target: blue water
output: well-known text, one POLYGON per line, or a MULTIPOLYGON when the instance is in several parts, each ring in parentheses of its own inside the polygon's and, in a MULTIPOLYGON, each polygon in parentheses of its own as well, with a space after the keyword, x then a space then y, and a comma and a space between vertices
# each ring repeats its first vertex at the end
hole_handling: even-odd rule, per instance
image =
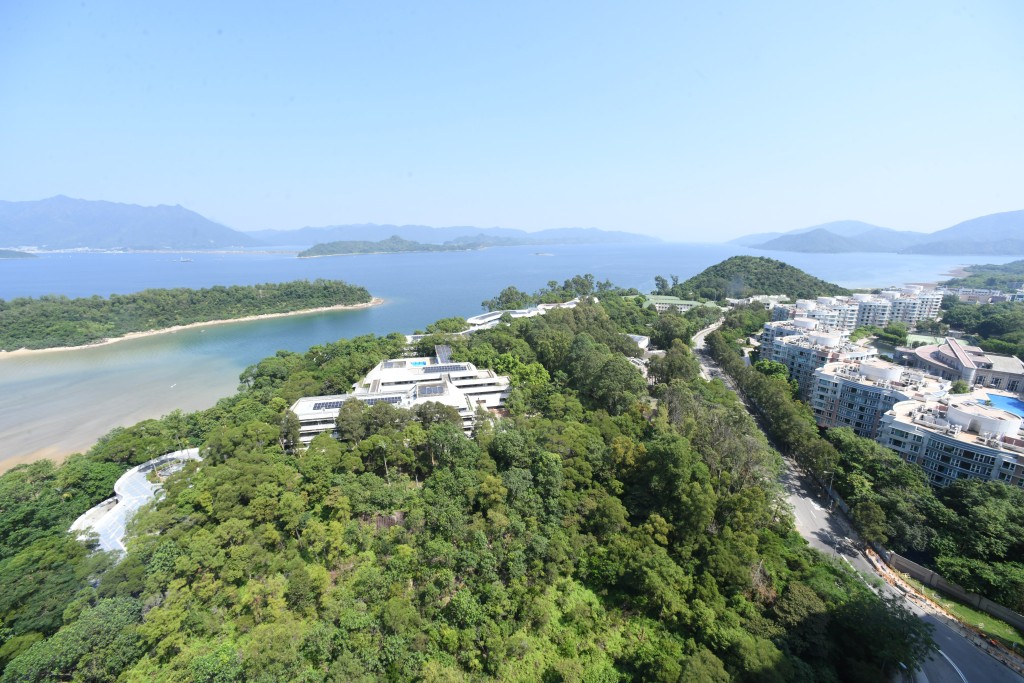
MULTIPOLYGON (((0 260, 0 299, 51 294, 75 297, 133 292, 148 288, 199 287, 323 278, 340 279, 365 286, 386 304, 358 311, 334 312, 205 327, 82 350, 4 357, 0 353, 0 468, 18 460, 61 455, 87 448, 110 428, 165 414, 175 409, 196 410, 236 391, 238 375, 245 367, 281 349, 301 352, 313 345, 368 333, 413 332, 440 318, 482 313, 481 302, 511 284, 528 292, 583 272, 643 291, 653 290, 655 275, 687 277, 738 252, 773 256, 828 280, 849 287, 878 287, 933 280, 964 263, 962 258, 881 254, 825 255, 765 253, 726 245, 656 244, 590 245, 497 248, 480 251, 377 255, 300 259, 289 253, 190 254, 186 263, 176 254, 47 254, 35 259, 0 260)), ((988 262, 1006 262, 1012 258, 984 258, 988 262)))
POLYGON ((1007 396, 997 395, 988 395, 988 398, 994 406, 1020 417, 1024 418, 1024 402, 1016 398, 1007 396))

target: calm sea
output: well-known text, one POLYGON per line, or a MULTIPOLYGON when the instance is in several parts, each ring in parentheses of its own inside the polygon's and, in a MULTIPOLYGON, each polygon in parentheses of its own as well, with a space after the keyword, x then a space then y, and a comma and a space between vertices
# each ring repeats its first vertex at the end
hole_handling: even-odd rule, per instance
MULTIPOLYGON (((132 292, 147 288, 215 286, 321 278, 341 279, 365 286, 387 304, 366 310, 318 314, 206 327, 80 350, 0 358, 0 469, 37 457, 58 457, 86 449, 107 430, 180 409, 187 411, 205 408, 235 391, 241 370, 280 349, 302 351, 313 345, 367 333, 412 332, 441 317, 481 313, 480 302, 512 284, 527 292, 582 272, 646 292, 653 288, 655 275, 688 277, 736 253, 752 253, 781 259, 825 279, 849 287, 874 287, 935 280, 966 261, 961 257, 901 256, 884 254, 820 255, 757 252, 727 245, 641 244, 513 247, 470 252, 377 255, 300 259, 291 254, 185 254, 140 254, 49 254, 36 259, 0 260, 0 299, 55 294, 77 297, 132 292)), ((984 257, 985 263, 1013 260, 984 257)))

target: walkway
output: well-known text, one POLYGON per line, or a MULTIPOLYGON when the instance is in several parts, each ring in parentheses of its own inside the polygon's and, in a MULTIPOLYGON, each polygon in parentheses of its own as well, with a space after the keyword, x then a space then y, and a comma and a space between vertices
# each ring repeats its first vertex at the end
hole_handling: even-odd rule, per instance
POLYGON ((74 521, 69 530, 83 537, 90 532, 98 535, 98 545, 101 550, 122 553, 127 552, 123 542, 127 523, 142 506, 155 498, 162 487, 160 483, 150 481, 148 476, 152 471, 157 470, 156 478, 160 480, 179 470, 190 460, 200 460, 197 447, 170 453, 134 467, 121 476, 114 485, 115 496, 95 506, 74 521))

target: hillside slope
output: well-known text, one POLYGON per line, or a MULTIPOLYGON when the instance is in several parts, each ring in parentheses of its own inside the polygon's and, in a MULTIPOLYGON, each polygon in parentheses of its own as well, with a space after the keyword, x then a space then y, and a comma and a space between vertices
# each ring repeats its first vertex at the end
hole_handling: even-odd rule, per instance
POLYGON ((740 298, 762 294, 784 294, 792 298, 808 298, 849 294, 849 290, 820 279, 783 262, 765 257, 745 256, 735 256, 708 268, 697 275, 673 287, 671 293, 685 298, 700 297, 709 299, 740 298))

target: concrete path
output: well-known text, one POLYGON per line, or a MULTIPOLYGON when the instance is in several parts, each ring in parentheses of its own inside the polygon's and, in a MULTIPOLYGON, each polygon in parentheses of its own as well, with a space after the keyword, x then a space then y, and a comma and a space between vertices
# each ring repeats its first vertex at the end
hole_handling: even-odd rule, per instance
POLYGON ((160 483, 151 482, 147 476, 155 469, 159 479, 181 469, 187 461, 200 459, 197 447, 171 453, 146 462, 129 470, 118 479, 114 486, 115 496, 95 506, 75 520, 68 531, 84 533, 92 532, 98 534, 98 545, 101 550, 123 553, 127 550, 123 543, 127 524, 138 509, 153 499, 162 488, 160 483))

